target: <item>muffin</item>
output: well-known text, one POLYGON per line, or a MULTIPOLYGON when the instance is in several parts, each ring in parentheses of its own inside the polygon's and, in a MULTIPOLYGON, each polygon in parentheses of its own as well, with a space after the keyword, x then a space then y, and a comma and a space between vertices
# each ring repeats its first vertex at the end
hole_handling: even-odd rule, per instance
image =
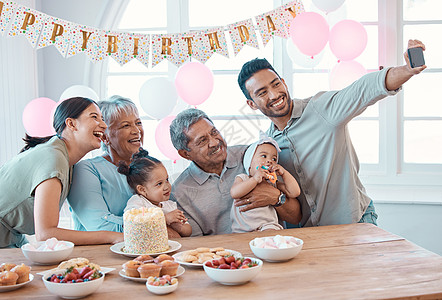
POLYGON ((160 255, 154 259, 155 264, 156 263, 160 263, 166 260, 174 261, 174 258, 169 255, 165 254, 162 254, 160 255))
POLYGON ((138 261, 142 263, 142 264, 151 263, 154 261, 153 257, 152 257, 149 255, 141 255, 137 257, 134 260, 134 261, 138 261))
POLYGON ((17 284, 18 284, 29 281, 29 276, 31 268, 31 267, 28 266, 22 263, 21 265, 18 265, 11 269, 10 271, 15 273, 18 275, 17 284))
POLYGON ((20 276, 16 273, 11 271, 2 271, 4 272, 0 272, 0 286, 5 286, 14 285, 16 284, 19 277, 20 276))
POLYGON ((174 261, 168 260, 166 260, 160 263, 161 267, 161 271, 160 276, 167 275, 174 276, 177 274, 177 270, 179 265, 179 263, 174 261))
POLYGON ((141 262, 133 260, 132 260, 123 264, 123 268, 125 272, 126 275, 130 277, 140 277, 140 275, 137 269, 141 264, 141 262))
POLYGON ((0 266, 0 272, 7 271, 9 271, 16 266, 16 264, 10 263, 2 263, 0 266))
POLYGON ((141 265, 138 267, 138 271, 139 273, 141 278, 147 278, 151 276, 155 277, 159 277, 162 266, 154 263, 149 263, 141 265))

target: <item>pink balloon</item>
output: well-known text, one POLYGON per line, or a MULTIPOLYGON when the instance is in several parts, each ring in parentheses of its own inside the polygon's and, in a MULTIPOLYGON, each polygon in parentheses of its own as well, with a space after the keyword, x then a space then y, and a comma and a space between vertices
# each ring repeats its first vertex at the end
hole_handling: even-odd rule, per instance
POLYGON ((329 77, 330 85, 330 90, 339 90, 345 88, 359 78, 367 73, 366 69, 359 63, 355 61, 342 61, 336 64, 330 73, 329 77))
POLYGON ((180 67, 177 72, 175 79, 175 84, 178 95, 187 103, 191 105, 198 105, 202 103, 207 100, 211 93, 213 89, 214 85, 214 80, 213 75, 210 69, 203 64, 199 62, 189 62, 180 67))
POLYGON ((289 34, 293 42, 298 48, 303 53, 310 56, 314 56, 322 51, 327 43, 329 38, 329 27, 327 22, 324 17, 317 13, 311 12, 303 12, 290 21, 289 34))
POLYGON ((367 43, 367 33, 363 25, 357 21, 351 20, 343 20, 334 25, 330 32, 330 39, 329 43, 332 53, 340 60, 349 61, 347 60, 352 60, 359 56, 365 50, 367 43))
POLYGON ((168 116, 160 121, 155 131, 155 137, 156 143, 159 149, 165 156, 174 161, 174 162, 180 158, 180 156, 175 148, 172 143, 170 135, 170 127, 171 123, 175 118, 177 116, 168 116))
POLYGON ((51 115, 56 105, 56 102, 48 98, 41 97, 34 99, 27 104, 24 109, 22 117, 23 124, 27 133, 32 136, 39 137, 43 137, 53 135, 56 133, 52 125, 53 116, 52 118, 51 115))

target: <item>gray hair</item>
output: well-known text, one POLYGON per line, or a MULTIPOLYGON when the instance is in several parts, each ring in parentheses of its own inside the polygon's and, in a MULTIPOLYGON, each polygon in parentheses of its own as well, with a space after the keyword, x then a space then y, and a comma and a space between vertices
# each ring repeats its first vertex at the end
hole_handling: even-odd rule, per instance
POLYGON ((189 138, 186 134, 192 125, 202 119, 206 119, 213 124, 213 122, 203 111, 194 108, 190 108, 180 112, 172 122, 170 126, 170 134, 172 143, 174 147, 178 150, 182 150, 191 151, 188 147, 189 138))
MULTIPOLYGON (((108 100, 103 100, 98 103, 98 105, 101 111, 104 121, 108 127, 106 130, 106 134, 109 134, 109 130, 110 126, 124 114, 129 114, 139 115, 138 110, 135 104, 128 98, 123 97, 118 95, 114 95, 107 99, 108 100)), ((109 153, 106 145, 102 142, 102 150, 109 153)))

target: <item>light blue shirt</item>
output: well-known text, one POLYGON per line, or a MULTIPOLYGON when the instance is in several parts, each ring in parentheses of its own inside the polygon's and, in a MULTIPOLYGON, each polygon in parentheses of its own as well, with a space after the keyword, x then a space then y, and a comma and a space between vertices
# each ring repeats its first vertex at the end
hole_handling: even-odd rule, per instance
POLYGON ((273 123, 267 133, 277 141, 281 150, 279 163, 295 177, 301 188, 301 194, 298 198, 302 208, 302 219, 299 226, 311 226, 356 223, 360 220, 371 200, 368 195, 358 176, 359 168, 359 162, 351 141, 347 125, 352 119, 359 115, 369 106, 374 104, 388 95, 394 95, 398 91, 388 91, 385 86, 385 79, 388 69, 377 72, 369 73, 346 88, 340 91, 321 92, 312 97, 302 100, 294 99, 291 118, 285 128, 280 132, 273 123))
POLYGON ((117 167, 104 158, 100 156, 94 158, 81 161, 74 166, 73 179, 70 191, 68 197, 68 202, 72 209, 75 230, 91 231, 106 230, 110 231, 123 232, 123 212, 128 200, 133 194, 126 180, 126 176, 117 172, 117 167))

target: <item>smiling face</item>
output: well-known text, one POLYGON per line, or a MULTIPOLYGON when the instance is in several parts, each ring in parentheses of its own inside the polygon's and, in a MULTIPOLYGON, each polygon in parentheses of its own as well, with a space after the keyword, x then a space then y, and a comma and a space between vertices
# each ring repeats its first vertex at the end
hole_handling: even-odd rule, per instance
POLYGON ((109 127, 107 133, 107 143, 109 152, 113 163, 116 164, 121 160, 129 163, 132 155, 137 152, 142 145, 144 134, 142 123, 138 115, 134 114, 128 114, 123 112, 120 117, 113 122, 109 127))
POLYGON ((292 101, 291 101, 287 87, 283 79, 278 77, 276 73, 269 69, 263 69, 254 74, 245 82, 245 86, 250 95, 253 100, 247 100, 248 105, 254 110, 258 109, 265 115, 275 122, 274 119, 282 118, 288 120, 290 117, 291 107, 292 101))
POLYGON ((277 163, 278 156, 277 151, 277 149, 271 144, 266 143, 258 146, 256 149, 250 165, 249 174, 253 177, 257 169, 257 167, 265 166, 269 167, 272 166, 277 163))
POLYGON ((142 185, 137 185, 137 192, 142 195, 152 203, 158 206, 159 203, 165 201, 169 200, 171 188, 171 184, 169 182, 167 170, 165 168, 160 162, 149 174, 148 180, 142 185))
POLYGON ((184 149, 178 151, 183 158, 190 160, 197 164, 202 170, 208 173, 215 173, 219 175, 223 169, 224 163, 227 157, 227 145, 220 133, 211 122, 204 118, 203 118, 192 125, 186 133, 189 138, 188 147, 191 151, 183 150, 184 149))
POLYGON ((85 109, 77 119, 70 119, 74 122, 77 129, 78 138, 85 146, 84 152, 85 151, 87 152, 99 148, 105 131, 107 127, 102 117, 100 110, 97 105, 91 104, 85 109))

